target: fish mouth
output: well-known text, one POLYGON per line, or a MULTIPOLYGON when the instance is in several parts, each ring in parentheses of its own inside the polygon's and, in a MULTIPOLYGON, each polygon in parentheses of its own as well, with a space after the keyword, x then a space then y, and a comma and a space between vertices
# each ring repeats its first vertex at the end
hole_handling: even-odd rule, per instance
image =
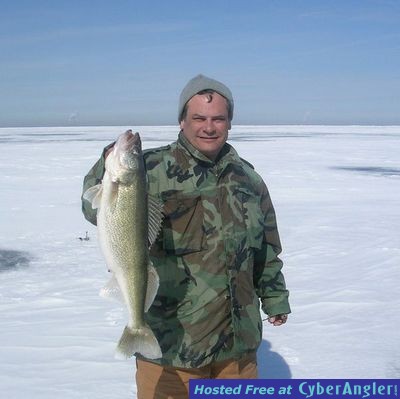
POLYGON ((137 131, 136 133, 134 133, 130 140, 131 144, 131 152, 136 155, 138 155, 141 153, 142 147, 140 135, 137 131))
POLYGON ((129 151, 135 155, 140 155, 142 150, 142 146, 141 139, 139 133, 135 132, 132 137, 129 138, 129 142, 130 146, 129 151))
POLYGON ((132 134, 132 130, 129 130, 119 136, 115 145, 116 149, 122 153, 127 152, 131 153, 135 155, 139 155, 141 153, 142 149, 141 139, 139 133, 137 132, 132 134))
POLYGON ((134 170, 138 169, 139 165, 139 159, 142 153, 141 139, 139 133, 133 133, 132 130, 129 130, 119 136, 115 144, 114 151, 115 156, 118 160, 118 164, 125 170, 134 170))
POLYGON ((139 133, 135 133, 131 138, 130 141, 130 145, 129 152, 134 155, 140 155, 142 152, 142 142, 140 139, 139 133))
POLYGON ((134 132, 136 133, 133 133, 133 135, 131 139, 132 144, 137 145, 141 145, 141 141, 140 136, 138 132, 134 132))

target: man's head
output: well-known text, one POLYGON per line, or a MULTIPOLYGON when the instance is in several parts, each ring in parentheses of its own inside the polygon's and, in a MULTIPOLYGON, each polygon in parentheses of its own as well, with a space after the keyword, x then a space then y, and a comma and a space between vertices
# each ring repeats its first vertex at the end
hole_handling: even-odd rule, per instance
POLYGON ((226 98, 228 109, 228 116, 231 121, 233 117, 234 102, 232 94, 229 88, 222 83, 218 81, 200 74, 190 80, 183 89, 181 93, 179 101, 178 114, 178 121, 181 122, 185 115, 187 111, 187 104, 190 99, 195 95, 206 91, 215 92, 221 95, 226 98))
POLYGON ((199 75, 190 80, 181 93, 178 113, 180 125, 184 135, 192 145, 209 158, 215 160, 226 141, 228 136, 228 132, 231 127, 231 122, 233 115, 233 110, 234 104, 231 92, 224 84, 213 79, 208 78, 202 75, 199 75))

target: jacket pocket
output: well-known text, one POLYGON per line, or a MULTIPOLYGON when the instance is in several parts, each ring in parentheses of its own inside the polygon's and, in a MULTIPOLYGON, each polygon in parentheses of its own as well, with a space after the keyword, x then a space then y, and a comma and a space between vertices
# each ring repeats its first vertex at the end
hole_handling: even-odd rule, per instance
POLYGON ((164 219, 162 235, 163 245, 164 250, 168 253, 178 255, 178 256, 200 251, 206 248, 206 240, 203 226, 204 216, 204 212, 200 194, 199 193, 183 194, 179 191, 171 191, 160 194, 164 203, 164 219))
POLYGON ((238 187, 236 190, 236 195, 239 200, 242 214, 242 225, 238 227, 244 230, 250 247, 261 249, 264 233, 264 217, 260 205, 260 196, 256 193, 245 187, 238 187))

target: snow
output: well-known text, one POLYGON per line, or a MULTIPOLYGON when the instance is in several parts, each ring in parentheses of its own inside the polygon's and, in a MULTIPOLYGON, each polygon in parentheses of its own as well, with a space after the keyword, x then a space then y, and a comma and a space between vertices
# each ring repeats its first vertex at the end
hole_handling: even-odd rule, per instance
MULTIPOLYGON (((400 309, 399 282, 400 278, 400 164, 398 155, 400 147, 400 126, 234 126, 229 139, 242 157, 250 161, 267 182, 276 209, 283 248, 284 272, 291 295, 292 314, 284 327, 272 327, 265 321, 263 339, 258 355, 261 378, 400 378, 400 351, 399 347, 400 309)), ((113 351, 127 319, 122 305, 99 298, 98 292, 107 279, 107 273, 96 239, 96 229, 84 220, 80 210, 81 181, 105 146, 127 127, 0 128, 1 157, 0 238, 0 390, 6 398, 81 398, 126 398, 135 396, 135 361, 115 361, 113 351), (87 231, 90 241, 81 240, 87 231)), ((145 148, 168 144, 177 137, 177 126, 135 127, 140 132, 145 148)))

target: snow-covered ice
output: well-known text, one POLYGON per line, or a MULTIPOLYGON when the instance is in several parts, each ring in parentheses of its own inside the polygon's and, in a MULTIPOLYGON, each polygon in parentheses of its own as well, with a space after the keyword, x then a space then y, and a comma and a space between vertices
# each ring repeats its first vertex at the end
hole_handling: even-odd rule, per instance
MULTIPOLYGON (((400 126, 236 126, 231 130, 230 141, 244 158, 250 161, 267 182, 276 209, 283 248, 284 272, 291 295, 292 314, 284 327, 272 327, 266 322, 258 357, 261 378, 400 378, 400 297, 399 293, 400 277, 400 126)), ((64 128, 0 128, 1 166, 0 227, 0 390, 2 397, 13 399, 87 398, 106 399, 135 397, 135 361, 115 361, 113 351, 127 319, 123 306, 100 298, 97 293, 107 279, 107 271, 96 240, 96 228, 85 221, 80 211, 80 197, 83 177, 98 157, 103 147, 124 131, 126 127, 68 127, 64 128), (81 240, 87 232, 90 240, 81 240)), ((167 144, 177 137, 177 127, 173 126, 138 127, 145 148, 167 144)))

